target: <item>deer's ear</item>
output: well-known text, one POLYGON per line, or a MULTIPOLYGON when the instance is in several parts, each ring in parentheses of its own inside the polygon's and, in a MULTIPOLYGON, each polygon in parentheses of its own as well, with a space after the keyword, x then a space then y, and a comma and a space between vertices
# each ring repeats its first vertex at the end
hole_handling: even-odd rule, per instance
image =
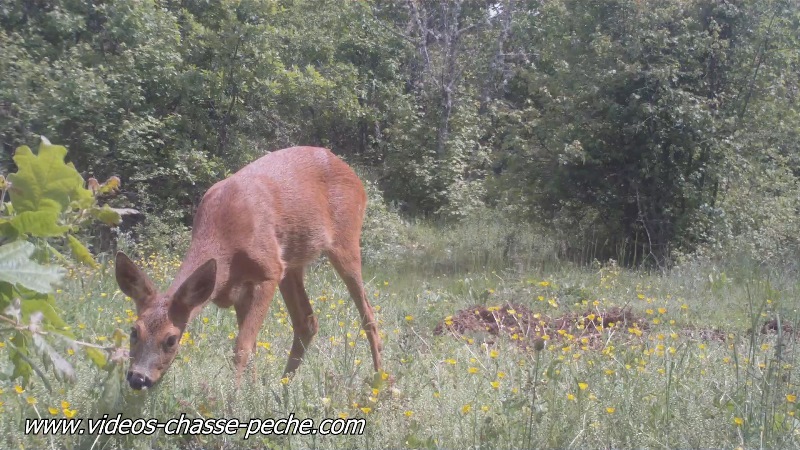
POLYGON ((213 292, 215 288, 217 264, 215 259, 210 259, 194 271, 181 285, 176 292, 172 301, 175 306, 179 305, 188 310, 194 309, 207 301, 213 292))
POLYGON ((120 251, 116 253, 115 264, 115 276, 118 284, 122 292, 133 299, 137 307, 140 311, 146 307, 155 296, 157 292, 152 282, 131 260, 127 255, 120 251))

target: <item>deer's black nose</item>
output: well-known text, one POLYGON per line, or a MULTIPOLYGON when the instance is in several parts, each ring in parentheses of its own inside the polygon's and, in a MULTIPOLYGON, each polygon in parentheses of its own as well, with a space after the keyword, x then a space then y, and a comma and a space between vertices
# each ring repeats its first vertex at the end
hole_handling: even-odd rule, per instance
POLYGON ((143 388, 148 388, 152 386, 152 380, 148 377, 138 372, 128 371, 127 375, 127 379, 132 389, 139 390, 143 388))

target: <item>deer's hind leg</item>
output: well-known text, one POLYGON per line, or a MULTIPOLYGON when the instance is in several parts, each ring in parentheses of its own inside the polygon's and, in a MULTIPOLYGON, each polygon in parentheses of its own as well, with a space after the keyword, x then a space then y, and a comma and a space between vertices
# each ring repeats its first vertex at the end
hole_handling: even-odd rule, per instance
POLYGON ((328 257, 337 272, 344 281, 351 296, 356 305, 360 315, 362 327, 365 332, 369 342, 375 371, 380 371, 382 367, 381 358, 382 344, 372 306, 369 302, 363 285, 360 249, 357 239, 353 245, 340 245, 327 252, 328 257))
POLYGON ((294 337, 288 360, 284 372, 284 376, 293 374, 302 361, 306 350, 318 330, 318 322, 305 289, 303 280, 304 268, 289 268, 279 286, 280 291, 283 297, 292 322, 294 337))

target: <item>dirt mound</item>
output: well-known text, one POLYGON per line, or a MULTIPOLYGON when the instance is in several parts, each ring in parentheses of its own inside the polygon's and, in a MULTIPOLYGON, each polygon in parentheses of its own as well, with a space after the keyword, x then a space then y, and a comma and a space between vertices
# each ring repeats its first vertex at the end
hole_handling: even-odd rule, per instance
POLYGON ((697 341, 713 341, 726 342, 728 334, 724 331, 716 328, 705 328, 688 326, 679 331, 682 335, 697 341))
POLYGON ((603 312, 593 311, 588 311, 580 313, 572 313, 563 315, 555 320, 556 329, 569 330, 573 328, 578 328, 582 335, 589 334, 598 334, 604 329, 615 327, 635 327, 641 330, 647 330, 650 326, 645 318, 637 316, 628 308, 613 307, 608 310, 603 312))
POLYGON ((475 306, 458 311, 456 315, 447 317, 434 328, 434 334, 441 335, 446 331, 458 334, 466 334, 470 332, 487 332, 492 335, 522 333, 526 335, 538 320, 530 309, 521 305, 506 304, 502 306, 493 307, 475 306))
POLYGON ((578 313, 569 313, 556 317, 535 313, 523 305, 507 303, 505 305, 488 307, 478 305, 458 311, 455 315, 447 317, 435 327, 434 334, 439 335, 446 333, 461 335, 476 333, 487 333, 494 336, 506 335, 526 347, 532 343, 538 349, 543 335, 553 339, 558 339, 568 334, 575 338, 587 337, 592 340, 598 337, 603 329, 618 327, 633 327, 643 331, 649 329, 646 319, 635 315, 630 309, 615 307, 603 312, 589 311, 578 313))
POLYGON ((766 321, 762 327, 761 332, 763 334, 768 334, 777 333, 779 329, 786 334, 792 334, 794 330, 791 324, 787 321, 781 321, 779 322, 777 318, 773 318, 770 320, 766 321))
MULTIPOLYGON (((601 342, 599 338, 603 330, 617 328, 627 334, 637 329, 644 333, 650 329, 647 319, 637 315, 629 308, 613 307, 605 311, 588 311, 576 313, 569 313, 556 317, 534 312, 524 305, 507 303, 501 306, 474 306, 460 310, 455 315, 447 317, 433 328, 435 336, 448 333, 460 336, 482 333, 486 333, 492 336, 507 336, 524 348, 542 349, 543 335, 555 340, 567 338, 580 339, 590 345, 601 342)), ((695 340, 726 342, 729 334, 720 329, 688 326, 678 332, 695 340)), ((773 318, 766 321, 760 330, 761 334, 776 334, 779 330, 785 334, 795 336, 795 331, 791 323, 773 318)))

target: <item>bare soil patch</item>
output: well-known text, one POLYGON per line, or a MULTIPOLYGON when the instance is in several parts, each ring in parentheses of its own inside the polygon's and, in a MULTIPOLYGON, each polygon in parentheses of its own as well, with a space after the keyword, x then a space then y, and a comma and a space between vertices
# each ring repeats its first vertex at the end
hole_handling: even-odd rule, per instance
POLYGON ((643 332, 649 329, 648 321, 643 317, 637 315, 629 308, 613 307, 606 311, 586 311, 578 313, 569 313, 558 316, 552 316, 534 312, 524 305, 509 303, 499 306, 488 307, 476 305, 459 311, 454 315, 447 317, 435 327, 434 334, 439 335, 447 333, 462 336, 477 333, 486 333, 492 336, 504 336, 510 338, 521 346, 539 348, 544 335, 551 339, 561 339, 570 335, 574 339, 588 338, 590 344, 597 341, 602 331, 616 328, 625 330, 626 335, 628 328, 636 328, 643 332))
MULTIPOLYGON (((630 335, 629 328, 638 329, 643 334, 650 330, 648 319, 637 314, 629 308, 613 307, 605 311, 595 311, 589 310, 577 313, 568 313, 558 316, 536 313, 526 306, 519 304, 507 303, 501 306, 486 307, 477 305, 461 310, 439 322, 434 329, 434 335, 451 334, 458 336, 467 336, 477 334, 510 338, 519 345, 525 348, 541 348, 544 336, 553 340, 565 339, 568 335, 575 339, 589 338, 582 341, 590 345, 599 343, 602 331, 616 328, 623 330, 626 335, 630 335)), ((681 334, 694 340, 726 342, 730 334, 717 328, 689 326, 679 330, 681 334)), ((789 322, 779 322, 774 318, 764 322, 760 334, 776 334, 780 329, 784 334, 795 335, 795 330, 789 322)), ((487 338, 489 344, 495 341, 491 338, 487 338)))
POLYGON ((781 321, 779 322, 777 318, 772 318, 772 319, 765 321, 761 329, 761 334, 777 334, 779 330, 786 334, 793 334, 794 332, 793 326, 787 321, 781 321))

